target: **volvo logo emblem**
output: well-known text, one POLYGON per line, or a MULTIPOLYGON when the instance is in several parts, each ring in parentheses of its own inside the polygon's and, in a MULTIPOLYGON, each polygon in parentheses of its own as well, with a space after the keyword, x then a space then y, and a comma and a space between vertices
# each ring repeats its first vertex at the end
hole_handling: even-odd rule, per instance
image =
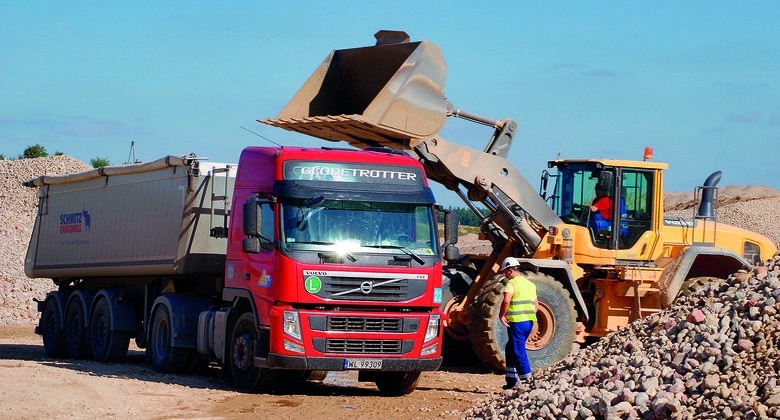
POLYGON ((373 283, 370 281, 364 281, 360 286, 360 290, 363 294, 367 294, 366 295, 371 293, 373 289, 373 283))

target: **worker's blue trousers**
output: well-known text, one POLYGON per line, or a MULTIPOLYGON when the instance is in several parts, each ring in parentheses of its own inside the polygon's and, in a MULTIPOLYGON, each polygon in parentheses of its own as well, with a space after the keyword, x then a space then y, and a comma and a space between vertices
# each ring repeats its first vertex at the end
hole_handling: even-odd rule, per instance
POLYGON ((509 322, 508 333, 509 338, 505 347, 506 369, 506 381, 507 385, 512 386, 516 385, 519 379, 531 379, 531 369, 526 350, 526 343, 533 327, 533 321, 523 321, 521 322, 509 322))

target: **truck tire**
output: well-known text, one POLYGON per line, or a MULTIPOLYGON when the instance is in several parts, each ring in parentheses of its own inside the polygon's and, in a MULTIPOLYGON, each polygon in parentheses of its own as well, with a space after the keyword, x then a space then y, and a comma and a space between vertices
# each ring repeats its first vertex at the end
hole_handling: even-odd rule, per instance
POLYGON ((375 383, 381 394, 387 396, 399 396, 408 394, 412 392, 416 389, 421 373, 420 371, 414 371, 410 372, 376 372, 376 376, 375 383))
MULTIPOLYGON (((576 335, 576 312, 573 301, 560 282, 549 276, 541 273, 525 272, 525 276, 536 284, 539 304, 538 319, 527 343, 528 355, 533 370, 548 366, 564 358, 570 351, 576 335)), ((508 337, 506 329, 498 318, 499 311, 507 279, 502 275, 496 275, 484 285, 475 302, 474 309, 471 313, 471 338, 474 350, 482 361, 499 371, 505 370, 505 359, 504 350, 508 337)))
MULTIPOLYGON (((471 365, 478 359, 470 344, 468 326, 461 323, 450 322, 449 317, 445 317, 442 347, 443 364, 456 366, 471 365)), ((442 300, 440 308, 443 313, 448 314, 450 309, 464 299, 477 273, 473 268, 462 266, 446 266, 443 272, 442 283, 442 300)))
POLYGON ((46 356, 51 357, 59 357, 66 354, 65 342, 63 329, 61 328, 62 322, 62 314, 60 306, 60 302, 56 297, 47 299, 42 313, 40 322, 42 339, 46 356))
POLYGON ((71 299, 67 306, 65 318, 65 340, 67 351, 70 357, 74 359, 82 359, 89 358, 90 354, 90 346, 89 335, 87 325, 87 318, 81 298, 76 297, 71 299))
POLYGON ((109 304, 105 298, 99 297, 91 315, 89 333, 92 353, 96 361, 103 362, 115 362, 123 360, 127 353, 129 347, 130 333, 125 331, 118 331, 112 330, 111 318, 109 304))
POLYGON ((160 304, 155 310, 152 318, 151 331, 151 335, 147 349, 151 363, 158 372, 167 373, 179 373, 183 372, 188 361, 188 349, 176 347, 172 347, 173 337, 173 328, 171 320, 171 316, 167 306, 160 304))
POLYGON ((258 390, 269 390, 273 382, 273 375, 270 369, 259 368, 254 365, 254 355, 259 354, 265 354, 269 352, 270 339, 267 333, 258 330, 254 313, 248 312, 240 316, 233 327, 229 347, 228 362, 230 366, 231 375, 236 389, 242 392, 252 392, 258 390), (259 352, 255 350, 255 345, 260 346, 259 352))

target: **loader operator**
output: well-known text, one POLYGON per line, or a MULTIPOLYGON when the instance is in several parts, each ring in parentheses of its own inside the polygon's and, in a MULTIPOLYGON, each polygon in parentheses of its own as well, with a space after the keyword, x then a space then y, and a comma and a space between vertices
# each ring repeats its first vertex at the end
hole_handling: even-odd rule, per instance
POLYGON ((505 348, 506 370, 504 390, 514 388, 520 380, 532 382, 532 376, 530 364, 526 350, 526 342, 536 321, 537 303, 536 285, 521 274, 520 267, 520 261, 513 257, 508 257, 502 262, 501 269, 508 280, 500 308, 499 319, 508 329, 508 340, 505 348))
POLYGON ((607 196, 607 191, 597 185, 595 189, 596 196, 594 199, 590 208, 591 212, 589 223, 589 227, 597 233, 603 230, 607 230, 611 227, 612 211, 612 199, 607 196))

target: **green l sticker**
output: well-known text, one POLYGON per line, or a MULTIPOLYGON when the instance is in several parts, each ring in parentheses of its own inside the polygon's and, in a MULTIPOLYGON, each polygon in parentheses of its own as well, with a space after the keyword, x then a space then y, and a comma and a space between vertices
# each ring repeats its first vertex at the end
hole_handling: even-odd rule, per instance
POLYGON ((304 284, 306 291, 312 294, 316 294, 321 290, 322 284, 321 280, 316 276, 311 276, 306 279, 304 284))

